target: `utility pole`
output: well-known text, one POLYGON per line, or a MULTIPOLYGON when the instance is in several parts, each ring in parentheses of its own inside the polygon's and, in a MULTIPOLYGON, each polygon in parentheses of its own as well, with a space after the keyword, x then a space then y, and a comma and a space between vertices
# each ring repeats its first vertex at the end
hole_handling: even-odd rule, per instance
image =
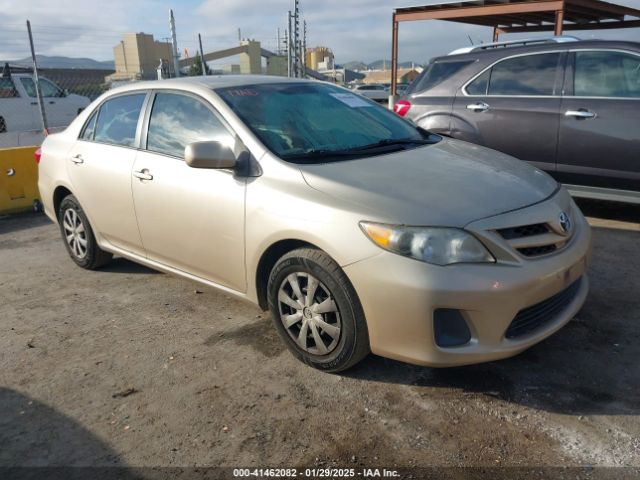
POLYGON ((172 45, 173 52, 173 56, 174 76, 179 77, 180 68, 179 65, 179 56, 177 42, 175 23, 174 15, 172 10, 170 10, 170 26, 172 45))
POLYGON ((48 126, 45 107, 40 85, 38 73, 37 62, 34 45, 30 21, 28 20, 26 21, 29 39, 32 58, 33 64, 34 76, 34 80, 36 87, 36 93, 41 115, 43 130, 44 135, 48 135, 48 126))
POLYGON ((293 69, 292 44, 292 12, 288 10, 288 19, 287 42, 287 59, 288 65, 287 69, 288 73, 288 77, 293 77, 293 69))
POLYGON ((307 24, 305 19, 303 22, 303 29, 302 52, 302 78, 306 77, 306 66, 307 68, 306 55, 307 33, 307 24))
POLYGON ((202 75, 205 76, 207 75, 207 71, 206 64, 204 57, 202 42, 200 33, 198 33, 199 49, 200 53, 201 67, 202 71, 202 75))

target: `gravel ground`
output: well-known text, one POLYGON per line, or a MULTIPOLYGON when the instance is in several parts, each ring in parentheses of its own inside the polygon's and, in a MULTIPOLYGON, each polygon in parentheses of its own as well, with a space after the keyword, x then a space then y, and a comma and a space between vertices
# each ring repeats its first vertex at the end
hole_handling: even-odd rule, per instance
POLYGON ((308 467, 333 465, 359 467, 627 466, 626 475, 640 468, 640 238, 640 208, 582 201, 581 205, 594 227, 594 257, 590 272, 592 291, 581 313, 560 332, 516 358, 457 369, 426 369, 372 356, 342 375, 323 374, 295 361, 282 345, 265 312, 225 295, 118 258, 101 271, 89 272, 77 268, 67 256, 56 227, 40 214, 0 218, 0 466, 205 466, 308 467))

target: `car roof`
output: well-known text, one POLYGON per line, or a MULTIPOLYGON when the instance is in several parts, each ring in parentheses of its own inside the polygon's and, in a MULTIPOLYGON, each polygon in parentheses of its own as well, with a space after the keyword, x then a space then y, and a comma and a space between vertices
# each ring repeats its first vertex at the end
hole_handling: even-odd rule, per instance
POLYGON ((497 46, 485 49, 480 49, 465 53, 445 55, 433 58, 431 62, 453 60, 468 60, 501 58, 515 55, 545 51, 562 51, 589 48, 628 49, 640 52, 640 42, 612 40, 579 40, 575 41, 562 43, 539 43, 524 45, 497 46))
POLYGON ((230 87, 240 87, 249 85, 281 83, 315 83, 318 81, 312 80, 265 75, 212 75, 210 76, 202 76, 186 77, 158 80, 143 81, 131 83, 114 88, 109 92, 122 92, 136 90, 171 88, 183 89, 187 90, 196 87, 211 89, 230 87))

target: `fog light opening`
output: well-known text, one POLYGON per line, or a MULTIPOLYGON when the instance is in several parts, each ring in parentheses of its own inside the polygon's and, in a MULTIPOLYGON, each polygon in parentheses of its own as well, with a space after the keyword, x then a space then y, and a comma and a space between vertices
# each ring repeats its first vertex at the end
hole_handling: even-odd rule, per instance
POLYGON ((434 328, 436 344, 440 347, 455 347, 467 344, 471 338, 471 334, 466 321, 458 309, 436 309, 433 314, 434 328))

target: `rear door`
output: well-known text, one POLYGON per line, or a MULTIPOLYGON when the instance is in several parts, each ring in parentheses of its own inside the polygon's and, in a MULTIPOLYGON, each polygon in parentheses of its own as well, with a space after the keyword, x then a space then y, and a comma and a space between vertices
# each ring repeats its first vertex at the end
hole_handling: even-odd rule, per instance
POLYGON ((181 92, 159 91, 155 95, 149 117, 144 149, 138 154, 133 171, 133 195, 138 223, 146 253, 149 259, 238 291, 246 291, 244 255, 244 209, 246 178, 237 176, 230 170, 190 168, 184 160, 184 148, 191 142, 212 140, 232 143, 235 137, 210 104, 197 96, 181 92))
POLYGON ((140 136, 139 119, 147 93, 132 93, 109 98, 90 116, 78 140, 68 154, 67 168, 72 184, 72 190, 88 217, 94 230, 115 247, 144 256, 135 214, 131 188, 132 181, 131 176, 140 136))
POLYGON ((628 190, 640 190, 640 53, 600 49, 596 50, 581 50, 570 53, 565 90, 567 94, 562 101, 558 151, 558 178, 564 182, 599 187, 616 188, 628 190))
POLYGON ((452 111, 452 136, 492 148, 529 162, 544 170, 555 171, 556 150, 565 52, 542 52, 509 57, 499 61, 469 81, 457 94, 452 111))

